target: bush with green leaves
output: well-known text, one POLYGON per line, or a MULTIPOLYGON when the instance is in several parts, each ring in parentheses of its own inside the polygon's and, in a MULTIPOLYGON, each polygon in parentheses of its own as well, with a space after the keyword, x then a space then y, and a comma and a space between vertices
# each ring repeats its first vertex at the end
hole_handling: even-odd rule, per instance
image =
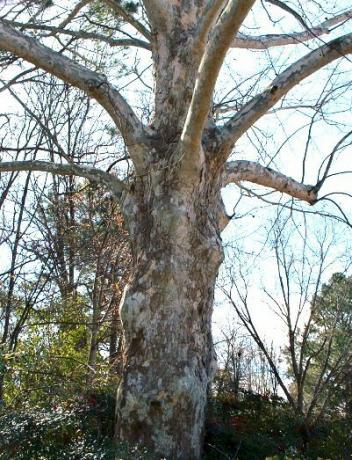
POLYGON ((206 442, 207 446, 207 460, 224 458, 223 453, 227 453, 233 458, 248 460, 265 459, 265 457, 277 454, 281 455, 288 449, 299 444, 300 440, 299 426, 288 404, 279 397, 265 397, 258 394, 243 391, 239 400, 227 395, 220 395, 211 400, 209 407, 206 442))
POLYGON ((352 450, 352 418, 343 414, 322 418, 315 424, 307 427, 302 423, 302 419, 294 414, 288 403, 279 397, 268 397, 261 395, 242 391, 240 399, 233 398, 229 394, 212 397, 209 406, 206 439, 206 447, 204 460, 220 460, 224 458, 235 458, 239 460, 264 460, 268 458, 278 460, 313 460, 322 459, 345 460, 351 458, 352 450))
POLYGON ((106 459, 114 459, 114 447, 112 442, 114 413, 114 399, 108 394, 91 394, 76 400, 67 401, 65 404, 56 406, 51 409, 35 408, 25 411, 13 411, 3 408, 0 414, 0 460, 46 460, 67 459, 71 460, 106 459))
POLYGON ((24 411, 12 411, 3 407, 0 412, 0 460, 138 460, 161 460, 150 454, 144 446, 131 446, 121 443, 117 445, 113 441, 114 425, 114 399, 111 394, 101 393, 95 393, 73 400, 67 401, 50 409, 34 408, 24 411))

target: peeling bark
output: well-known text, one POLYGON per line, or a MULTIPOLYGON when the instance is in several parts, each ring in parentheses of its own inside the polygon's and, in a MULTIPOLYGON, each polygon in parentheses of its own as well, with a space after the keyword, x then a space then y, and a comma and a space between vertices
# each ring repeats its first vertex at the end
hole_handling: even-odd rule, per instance
POLYGON ((237 183, 245 181, 268 187, 313 205, 317 202, 317 189, 312 185, 305 185, 283 174, 268 167, 265 167, 255 162, 243 160, 236 160, 238 161, 227 162, 226 164, 223 182, 224 186, 230 183, 237 183))
POLYGON ((215 369, 214 355, 211 334, 211 318, 215 281, 222 258, 221 241, 216 223, 215 206, 209 208, 209 202, 214 201, 206 180, 197 183, 192 190, 168 183, 164 177, 157 174, 150 179, 154 184, 152 191, 146 182, 137 183, 137 190, 129 203, 138 219, 129 225, 134 245, 134 266, 132 278, 121 307, 121 317, 125 334, 124 353, 125 364, 122 382, 118 391, 116 436, 120 439, 146 445, 154 452, 169 459, 200 459, 207 391, 215 369), (205 204, 208 210, 204 213, 205 204))

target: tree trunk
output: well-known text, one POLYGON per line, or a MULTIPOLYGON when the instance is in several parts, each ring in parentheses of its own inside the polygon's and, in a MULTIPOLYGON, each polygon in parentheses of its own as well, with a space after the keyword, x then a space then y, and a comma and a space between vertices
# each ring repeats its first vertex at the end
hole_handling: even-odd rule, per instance
POLYGON ((120 317, 119 311, 116 304, 113 308, 111 314, 110 330, 109 351, 109 374, 111 378, 121 374, 122 370, 121 369, 122 362, 121 358, 121 354, 122 348, 121 349, 122 342, 121 338, 122 332, 120 317))
POLYGON ((100 306, 97 301, 94 293, 93 298, 93 309, 90 330, 90 338, 88 359, 87 366, 87 379, 86 377, 87 386, 91 386, 94 381, 96 369, 96 365, 98 349, 98 340, 99 324, 100 310, 100 306))
POLYGON ((0 408, 4 403, 4 387, 5 373, 6 369, 3 364, 3 363, 0 362, 0 367, 1 365, 0 372, 0 408))
POLYGON ((222 258, 221 243, 215 217, 216 207, 210 207, 216 198, 208 195, 209 188, 204 180, 191 187, 176 187, 165 179, 162 184, 155 175, 150 181, 152 188, 145 182, 136 185, 138 189, 130 204, 133 208, 135 219, 129 226, 134 249, 134 264, 132 278, 122 303, 121 314, 124 331, 124 364, 123 378, 118 390, 116 435, 118 439, 147 446, 152 452, 168 459, 200 459, 208 386, 213 376, 215 365, 211 331, 211 319, 215 281, 222 258), (209 211, 203 211, 206 202, 209 211))

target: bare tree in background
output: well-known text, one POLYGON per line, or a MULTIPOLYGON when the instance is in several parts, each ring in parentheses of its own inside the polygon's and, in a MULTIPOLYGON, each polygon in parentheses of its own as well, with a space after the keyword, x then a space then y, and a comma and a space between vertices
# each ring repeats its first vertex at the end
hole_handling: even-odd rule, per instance
MULTIPOLYGON (((0 290, 1 294, 0 313, 1 355, 15 351, 23 327, 26 323, 35 305, 45 297, 46 291, 50 276, 44 271, 44 266, 39 263, 35 269, 33 263, 34 259, 26 252, 26 236, 31 223, 31 217, 28 218, 26 210, 31 200, 32 175, 29 171, 25 176, 23 181, 19 186, 17 173, 10 175, 3 185, 2 198, 0 202, 0 208, 2 212, 0 227, 1 235, 1 245, 7 260, 2 263, 0 278, 0 290), (6 206, 11 206, 11 212, 4 210, 6 206)), ((28 124, 24 123, 18 134, 18 148, 21 141, 23 147, 27 146, 33 133, 38 128, 38 124, 35 120, 28 124)), ((6 366, 1 359, 2 363, 0 373, 0 399, 2 402, 4 395, 4 381, 6 366)), ((39 150, 36 146, 31 154, 34 159, 39 150)), ((16 157, 19 151, 16 146, 16 157)))
MULTIPOLYGON (((295 228, 294 224, 287 221, 276 225, 272 245, 277 273, 272 275, 277 281, 277 290, 272 286, 263 288, 270 307, 279 320, 286 337, 282 350, 287 366, 279 366, 272 356, 272 350, 266 345, 264 334, 255 318, 254 307, 249 295, 250 289, 249 276, 242 261, 242 269, 233 271, 229 271, 230 282, 221 288, 246 329, 264 355, 279 386, 296 415, 302 418, 303 437, 307 441, 309 437, 309 427, 326 414, 333 399, 334 388, 337 388, 351 364, 351 337, 347 331, 343 332, 340 325, 346 314, 346 309, 338 308, 330 310, 330 321, 316 321, 324 314, 321 310, 321 291, 326 274, 336 262, 333 252, 333 239, 327 232, 316 239, 308 234, 304 218, 303 223, 295 228)), ((341 302, 349 301, 341 298, 341 302)))
MULTIPOLYGON (((232 396, 235 400, 239 399, 241 393, 246 392, 255 394, 259 394, 266 397, 273 396, 277 396, 277 380, 265 356, 245 328, 241 325, 231 325, 222 328, 219 340, 216 344, 217 357, 219 368, 214 383, 214 390, 219 395, 227 394, 232 396)), ((279 366, 278 361, 274 347, 267 346, 271 358, 277 367, 279 366)))
MULTIPOLYGON (((3 233, 2 250, 11 253, 10 261, 2 261, 0 330, 2 335, 2 353, 8 356, 15 356, 18 340, 24 340, 32 326, 42 324, 43 335, 52 334, 56 327, 60 330, 80 327, 79 321, 61 317, 70 304, 75 305, 77 310, 82 309, 81 316, 86 333, 79 348, 88 350, 84 369, 87 375, 87 386, 92 389, 95 380, 100 380, 105 370, 115 382, 122 363, 121 348, 122 342, 121 323, 117 307, 127 280, 130 260, 127 232, 123 229, 123 219, 117 204, 106 190, 71 176, 60 177, 49 174, 37 183, 30 172, 24 176, 24 187, 17 173, 3 186, 8 198, 2 204, 1 229, 3 233), (97 365, 98 358, 102 364, 101 349, 108 357, 101 371, 97 365)), ((68 161, 80 163, 80 159, 90 148, 90 138, 96 136, 96 143, 101 135, 96 125, 87 127, 90 114, 89 101, 68 86, 38 75, 37 86, 22 87, 26 96, 19 101, 24 112, 17 136, 17 143, 6 154, 18 157, 34 158, 40 152, 47 151, 53 158, 59 154, 68 161)), ((109 149, 110 134, 106 133, 104 137, 105 144, 98 142, 101 149, 109 149)), ((63 354, 52 358, 58 361, 73 359, 63 354)), ((7 381, 11 380, 11 369, 7 368, 7 381)), ((43 370, 30 369, 32 375, 43 370)), ((1 382, 7 367, 2 368, 1 382)), ((0 391, 3 398, 3 384, 0 391)))
MULTIPOLYGON (((263 117, 268 114, 269 128, 280 123, 280 111, 311 110, 329 125, 334 116, 325 117, 337 98, 330 98, 331 104, 322 104, 303 89, 302 82, 324 68, 330 71, 316 77, 324 102, 335 87, 344 87, 340 97, 348 91, 352 34, 348 32, 352 12, 347 5, 337 10, 334 0, 322 6, 317 2, 292 2, 241 0, 146 0, 139 2, 101 1, 43 2, 3 2, 0 30, 0 45, 5 76, 4 88, 10 88, 28 78, 34 66, 82 90, 110 119, 109 123, 121 134, 133 173, 125 180, 102 164, 80 163, 55 158, 0 162, 0 172, 45 171, 58 175, 79 176, 109 188, 123 211, 133 250, 133 273, 121 309, 124 332, 124 375, 118 391, 116 436, 120 439, 145 444, 154 452, 171 459, 200 459, 207 389, 215 370, 211 328, 211 319, 215 281, 222 258, 221 231, 229 221, 223 207, 220 192, 227 185, 244 181, 266 187, 311 205, 319 202, 318 194, 332 173, 336 155, 328 151, 321 153, 322 170, 316 164, 307 184, 306 165, 308 150, 299 155, 302 176, 285 160, 286 168, 277 161, 278 151, 269 151, 272 144, 268 130, 262 131, 263 117), (130 67, 124 47, 130 47, 137 87, 148 92, 153 109, 144 111, 132 85, 130 92, 119 70, 130 67), (264 139, 263 154, 253 159, 247 152, 241 154, 245 136, 264 139), (224 84, 222 72, 229 66, 232 89, 229 97, 214 98, 215 86, 224 84), (236 63, 244 49, 250 58, 252 50, 263 50, 253 67, 236 63), (274 25, 281 23, 284 31, 272 34, 274 25), (234 151, 241 157, 228 162, 234 151), (256 25, 260 29, 257 36, 251 32, 256 25)), ((339 205, 340 219, 347 217, 339 205)), ((344 137, 349 129, 344 119, 344 137)))

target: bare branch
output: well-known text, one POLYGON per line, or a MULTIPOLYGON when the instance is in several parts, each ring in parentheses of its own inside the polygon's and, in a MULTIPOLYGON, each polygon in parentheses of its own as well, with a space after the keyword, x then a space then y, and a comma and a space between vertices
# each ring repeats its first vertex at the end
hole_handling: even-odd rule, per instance
POLYGON ((61 28, 63 28, 67 26, 75 17, 79 12, 82 9, 93 0, 80 0, 77 4, 64 20, 60 23, 58 27, 61 28))
POLYGON ((68 176, 72 175, 85 178, 92 182, 104 185, 109 188, 116 197, 121 198, 122 193, 126 189, 125 184, 113 175, 105 172, 99 169, 70 163, 71 164, 60 164, 49 162, 36 160, 27 161, 0 162, 0 172, 25 171, 39 171, 52 173, 52 174, 68 176))
POLYGON ((238 183, 242 181, 246 181, 274 189, 275 190, 281 192, 308 203, 311 205, 315 204, 317 200, 317 195, 314 186, 303 184, 279 172, 272 170, 271 168, 265 167, 255 162, 243 160, 239 160, 226 163, 223 182, 223 186, 233 182, 238 183))
POLYGON ((350 137, 352 133, 352 131, 349 131, 348 133, 343 136, 335 146, 332 151, 329 155, 326 167, 324 172, 322 178, 320 178, 315 186, 316 190, 320 190, 323 185, 325 181, 329 176, 329 172, 336 154, 344 143, 348 137, 350 137))
MULTIPOLYGON (((261 338, 255 325, 249 308, 246 295, 244 296, 239 293, 239 289, 236 283, 234 283, 234 287, 239 295, 243 308, 240 307, 234 299, 232 295, 232 287, 229 292, 223 289, 222 290, 225 295, 234 308, 241 321, 243 325, 247 330, 250 335, 264 355, 270 367, 286 397, 292 407, 295 407, 295 402, 291 395, 287 386, 284 381, 281 377, 279 370, 267 348, 264 342, 261 338)), ((247 290, 247 286, 245 286, 245 290, 247 290)))
POLYGON ((198 29, 195 35, 195 47, 204 47, 209 33, 220 12, 220 11, 224 4, 225 0, 209 0, 207 5, 203 16, 199 24, 198 29))
POLYGON ((57 27, 43 24, 27 23, 23 23, 15 21, 11 21, 3 20, 3 22, 13 27, 17 27, 21 29, 44 31, 50 32, 52 34, 61 34, 70 36, 78 39, 95 40, 101 41, 106 43, 113 47, 127 47, 127 46, 143 48, 143 49, 150 50, 151 48, 149 43, 145 41, 136 38, 122 39, 117 39, 101 34, 92 32, 88 32, 81 30, 75 30, 65 29, 59 26, 57 27))
POLYGON ((115 14, 123 19, 131 25, 139 32, 148 40, 152 39, 151 38, 151 35, 148 29, 130 14, 115 0, 104 0, 107 5, 111 7, 111 8, 115 13, 115 14))
POLYGON ((220 69, 226 54, 231 44, 233 34, 236 34, 254 3, 255 0, 230 0, 214 30, 210 39, 210 44, 206 50, 200 65, 193 95, 182 136, 183 142, 189 146, 197 146, 200 144, 202 131, 208 115, 214 89, 220 69))
POLYGON ((301 15, 288 5, 282 1, 280 0, 266 0, 267 3, 270 3, 276 6, 292 15, 305 29, 309 29, 309 27, 304 20, 301 15))
POLYGON ((235 48, 256 49, 267 49, 272 47, 276 47, 295 44, 303 43, 326 34, 330 33, 332 27, 336 25, 341 24, 352 18, 352 10, 348 10, 348 11, 335 16, 332 18, 326 20, 320 24, 312 27, 303 31, 286 34, 271 34, 256 36, 251 36, 239 33, 234 39, 231 46, 235 48))
POLYGON ((331 62, 352 52, 352 32, 331 41, 306 55, 290 66, 276 78, 266 90, 256 96, 242 107, 224 126, 220 131, 219 140, 221 150, 225 156, 229 154, 235 142, 259 119, 285 95, 289 91, 303 80, 331 62))
POLYGON ((82 90, 92 97, 106 109, 120 131, 126 143, 130 148, 131 157, 137 169, 141 169, 144 162, 143 151, 140 145, 145 141, 144 134, 145 130, 143 125, 127 102, 117 90, 111 86, 104 75, 97 73, 50 49, 42 45, 34 39, 26 36, 0 20, 0 48, 10 52, 74 86, 82 90))

